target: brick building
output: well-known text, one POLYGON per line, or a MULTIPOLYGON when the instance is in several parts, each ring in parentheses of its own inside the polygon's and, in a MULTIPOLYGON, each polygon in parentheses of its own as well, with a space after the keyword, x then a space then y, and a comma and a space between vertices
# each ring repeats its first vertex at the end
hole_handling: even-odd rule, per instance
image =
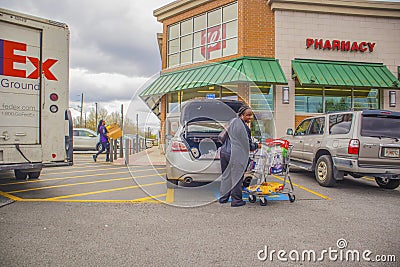
POLYGON ((165 144, 165 136, 174 133, 177 123, 174 117, 186 100, 197 98, 225 98, 238 99, 250 105, 255 113, 257 120, 252 127, 254 135, 278 137, 283 136, 287 128, 294 128, 303 117, 331 111, 354 109, 383 109, 400 110, 399 73, 400 67, 400 3, 359 0, 177 0, 154 11, 154 15, 163 25, 163 33, 158 35, 162 64, 162 73, 140 95, 161 121, 161 144, 165 144))

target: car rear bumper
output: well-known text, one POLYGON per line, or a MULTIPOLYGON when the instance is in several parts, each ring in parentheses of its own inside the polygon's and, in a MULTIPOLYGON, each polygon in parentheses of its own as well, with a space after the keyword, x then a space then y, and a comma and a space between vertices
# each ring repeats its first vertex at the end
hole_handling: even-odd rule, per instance
POLYGON ((221 174, 220 160, 201 160, 203 161, 198 160, 191 162, 186 162, 186 164, 174 161, 170 159, 166 159, 166 171, 168 179, 184 181, 186 178, 190 178, 196 182, 211 182, 216 180, 221 174))
POLYGON ((362 174, 360 175, 379 177, 385 178, 400 179, 400 166, 388 166, 366 165, 360 166, 358 159, 352 159, 340 157, 333 157, 333 161, 334 165, 337 169, 337 170, 346 172, 351 173, 362 174))

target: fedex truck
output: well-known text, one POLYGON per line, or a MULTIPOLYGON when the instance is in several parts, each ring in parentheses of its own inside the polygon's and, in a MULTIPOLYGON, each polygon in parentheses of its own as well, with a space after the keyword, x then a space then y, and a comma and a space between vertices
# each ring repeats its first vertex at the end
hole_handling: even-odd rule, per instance
POLYGON ((4 9, 0 9, 0 170, 13 170, 17 179, 38 179, 43 166, 50 166, 71 165, 73 160, 72 147, 72 122, 69 110, 69 29, 66 24, 50 20, 27 15, 4 9))

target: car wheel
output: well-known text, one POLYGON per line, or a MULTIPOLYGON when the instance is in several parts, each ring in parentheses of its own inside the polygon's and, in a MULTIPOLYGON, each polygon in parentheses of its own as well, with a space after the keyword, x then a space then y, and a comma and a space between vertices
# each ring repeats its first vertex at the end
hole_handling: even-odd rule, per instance
POLYGON ((321 186, 328 187, 334 186, 336 182, 333 175, 333 166, 331 157, 328 155, 322 155, 322 156, 318 158, 315 168, 315 177, 317 181, 321 186))
POLYGON ((387 189, 395 189, 400 185, 400 181, 399 179, 393 180, 395 179, 391 179, 385 178, 375 177, 375 180, 379 187, 387 189))
POLYGON ((168 190, 169 189, 173 189, 178 187, 178 182, 180 181, 176 180, 168 179, 167 175, 166 177, 166 181, 168 190))
POLYGON ((28 173, 29 179, 38 179, 40 175, 41 172, 39 171, 35 172, 30 172, 28 173))
POLYGON ((14 170, 14 173, 17 180, 26 180, 27 176, 27 173, 25 172, 20 171, 22 170, 14 170))

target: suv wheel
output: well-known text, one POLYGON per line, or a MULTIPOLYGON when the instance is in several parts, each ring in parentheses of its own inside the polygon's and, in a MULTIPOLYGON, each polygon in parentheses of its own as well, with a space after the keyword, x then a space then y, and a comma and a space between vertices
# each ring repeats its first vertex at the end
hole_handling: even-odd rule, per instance
POLYGON ((400 182, 400 181, 398 178, 397 180, 384 178, 376 177, 375 176, 375 180, 379 187, 387 189, 395 189, 399 186, 400 182))
POLYGON ((318 182, 321 186, 330 187, 335 185, 336 181, 334 178, 333 173, 333 166, 331 157, 328 155, 322 155, 322 156, 318 158, 315 168, 315 177, 318 182))

